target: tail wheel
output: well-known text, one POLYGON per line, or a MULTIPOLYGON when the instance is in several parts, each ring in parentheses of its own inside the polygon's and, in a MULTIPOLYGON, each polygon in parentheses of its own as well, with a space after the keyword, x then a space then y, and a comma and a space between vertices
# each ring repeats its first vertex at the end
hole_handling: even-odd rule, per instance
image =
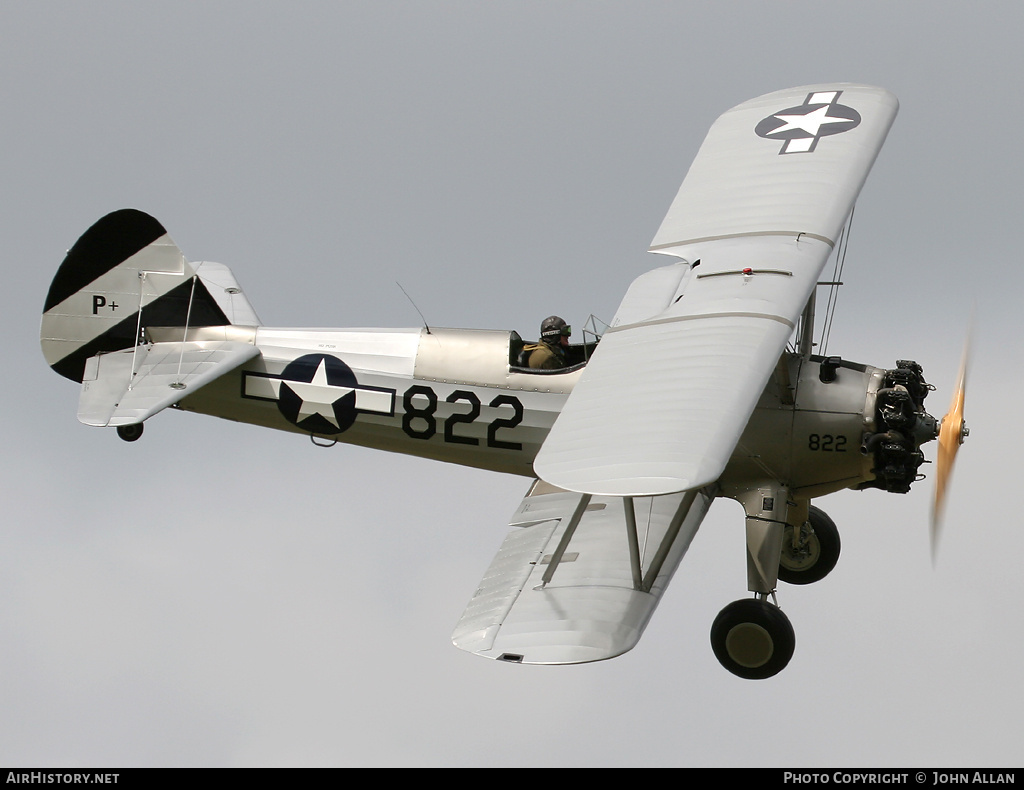
POLYGON ((787 525, 784 535, 778 578, 790 584, 808 584, 824 578, 836 565, 840 554, 841 543, 838 530, 831 518, 823 511, 810 505, 807 521, 796 535, 796 528, 791 525, 787 525))
POLYGON ((118 436, 123 440, 129 442, 133 442, 137 440, 142 436, 144 428, 144 423, 137 423, 135 424, 118 426, 116 429, 118 436))
POLYGON ((725 607, 716 618, 711 628, 711 640, 713 651, 722 665, 733 674, 746 679, 763 679, 774 676, 788 665, 795 649, 795 633, 787 616, 776 606, 760 599, 743 599, 732 603, 725 607))

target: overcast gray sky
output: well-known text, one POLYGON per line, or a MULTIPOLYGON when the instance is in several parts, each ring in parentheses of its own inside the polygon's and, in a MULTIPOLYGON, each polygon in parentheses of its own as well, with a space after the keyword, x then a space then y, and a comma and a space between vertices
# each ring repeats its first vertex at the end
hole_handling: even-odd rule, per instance
POLYGON ((7 385, 0 396, 5 460, 0 537, 0 764, 43 766, 437 765, 442 766, 1019 766, 1023 761, 1019 561, 1024 549, 1016 492, 1019 482, 1021 128, 1024 7, 1018 3, 764 2, 15 2, 0 0, 0 213, 6 282, 7 385), (553 311, 580 327, 591 312, 609 321, 629 281, 663 261, 645 251, 708 127, 722 111, 766 91, 832 80, 880 84, 898 95, 902 108, 858 205, 829 352, 883 367, 913 357, 936 388, 929 411, 945 413, 972 302, 978 311, 967 409, 972 436, 959 457, 939 564, 932 569, 927 534, 931 479, 904 496, 846 492, 818 501, 843 532, 843 558, 821 584, 779 591, 798 638, 790 668, 769 682, 733 678, 713 658, 707 632, 721 606, 746 595, 742 509, 730 501, 716 502, 637 649, 613 662, 558 668, 510 666, 473 657, 450 646, 449 633, 502 540, 527 481, 354 448, 317 449, 303 438, 176 412, 159 414, 136 445, 76 422, 77 388, 45 367, 38 345, 39 311, 63 252, 101 215, 129 205, 157 216, 189 258, 229 264, 268 326, 417 326, 420 319, 395 284, 399 280, 433 325, 516 329, 528 336, 553 311))

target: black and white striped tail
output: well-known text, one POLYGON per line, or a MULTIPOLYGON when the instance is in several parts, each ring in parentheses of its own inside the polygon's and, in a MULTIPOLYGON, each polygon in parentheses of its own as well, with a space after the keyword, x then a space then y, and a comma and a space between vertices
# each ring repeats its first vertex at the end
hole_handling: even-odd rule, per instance
POLYGON ((131 348, 143 339, 146 327, 197 327, 259 322, 226 266, 205 263, 189 264, 157 219, 135 209, 123 209, 105 216, 84 233, 68 253, 53 279, 44 307, 41 329, 41 344, 45 359, 60 375, 81 382, 86 360, 97 354, 131 348))

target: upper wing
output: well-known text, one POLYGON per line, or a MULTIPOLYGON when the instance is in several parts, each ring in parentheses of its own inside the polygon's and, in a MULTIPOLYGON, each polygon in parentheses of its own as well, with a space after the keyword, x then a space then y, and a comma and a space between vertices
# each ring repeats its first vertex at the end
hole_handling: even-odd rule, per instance
POLYGON ((538 455, 533 468, 542 479, 568 490, 604 495, 632 496, 664 494, 702 487, 718 480, 811 294, 899 107, 895 97, 880 88, 840 85, 792 89, 751 100, 722 115, 709 132, 650 249, 680 257, 682 262, 642 275, 633 284, 538 455))
POLYGON ((520 663, 547 664, 581 663, 611 658, 632 649, 639 638, 713 500, 713 490, 642 499, 598 497, 563 491, 537 480, 510 521, 512 528, 452 634, 456 646, 479 655, 520 663))
POLYGON ((139 423, 208 383, 261 353, 252 343, 224 340, 212 341, 161 342, 92 357, 86 362, 77 418, 83 423, 94 426, 118 426, 139 423))

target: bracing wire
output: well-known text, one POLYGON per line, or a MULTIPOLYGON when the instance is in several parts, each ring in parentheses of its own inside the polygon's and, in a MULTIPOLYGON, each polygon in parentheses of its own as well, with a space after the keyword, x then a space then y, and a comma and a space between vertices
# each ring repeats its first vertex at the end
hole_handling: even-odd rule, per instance
POLYGON ((142 329, 141 325, 144 296, 144 287, 146 276, 146 271, 138 271, 140 286, 139 306, 137 320, 136 337, 136 341, 133 349, 131 371, 128 387, 129 392, 132 389, 136 372, 136 363, 138 347, 141 339, 142 329))
POLYGON ((826 314, 823 329, 823 335, 821 347, 821 354, 826 356, 836 306, 838 299, 839 285, 840 285, 850 238, 855 208, 851 210, 849 219, 841 235, 837 251, 833 277, 826 308, 826 314))
POLYGON ((191 290, 186 314, 186 318, 179 358, 176 380, 171 386, 175 388, 184 388, 181 379, 181 371, 183 358, 188 332, 196 282, 198 275, 194 274, 192 278, 191 290))

